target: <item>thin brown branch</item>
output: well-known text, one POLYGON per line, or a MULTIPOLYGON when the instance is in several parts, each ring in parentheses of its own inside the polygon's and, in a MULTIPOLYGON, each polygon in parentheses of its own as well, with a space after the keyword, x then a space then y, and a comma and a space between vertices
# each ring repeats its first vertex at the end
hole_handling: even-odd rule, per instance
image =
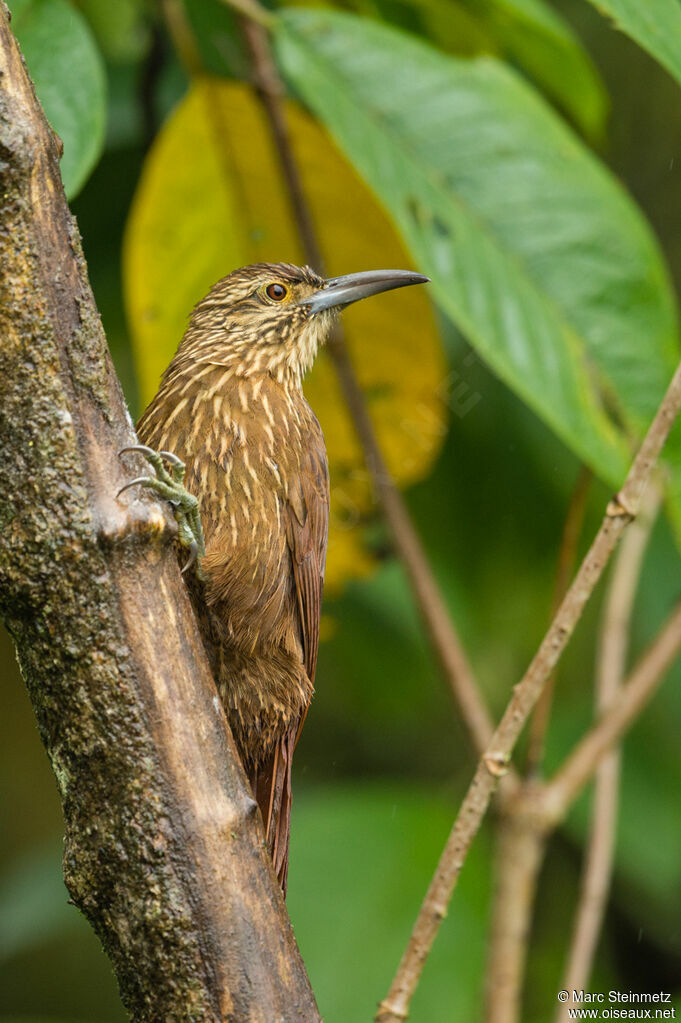
MULTIPOLYGON (((494 890, 486 983, 485 1018, 490 1023, 514 1023, 520 1016, 521 996, 531 922, 538 880, 546 846, 547 830, 540 815, 533 812, 533 805, 541 788, 534 779, 542 760, 556 676, 554 672, 547 681, 530 720, 526 776, 505 793, 501 787, 498 794, 499 819, 495 839, 496 882, 494 890)), ((551 613, 553 618, 567 590, 574 570, 589 489, 593 476, 590 470, 581 466, 569 505, 559 549, 551 613)))
MULTIPOLYGON (((610 884, 614 857, 619 789, 620 759, 619 750, 614 749, 604 755, 597 769, 589 839, 565 976, 562 987, 568 991, 585 989, 587 985, 605 911, 610 884)), ((651 483, 646 492, 639 517, 624 537, 609 584, 605 605, 597 660, 595 701, 597 714, 604 714, 616 701, 625 672, 634 602, 646 549, 662 497, 660 489, 651 483)), ((567 1019, 567 1006, 561 1003, 557 1010, 556 1023, 567 1019)))
POLYGON ((596 769, 606 751, 619 741, 641 711, 661 682, 681 650, 681 602, 679 602, 656 637, 630 674, 619 692, 616 702, 577 745, 552 780, 546 783, 544 797, 547 814, 558 820, 562 818, 596 769))
POLYGON ((267 116, 290 200, 296 226, 306 260, 321 274, 325 274, 325 262, 318 239, 312 216, 298 168, 288 128, 284 107, 285 90, 274 61, 267 32, 261 24, 246 17, 242 19, 242 27, 252 61, 256 87, 267 116))
POLYGON ((182 66, 189 76, 198 75, 202 69, 202 60, 199 48, 190 26, 186 10, 181 0, 161 0, 161 8, 169 34, 182 66))
POLYGON ((221 0, 224 4, 251 21, 264 27, 270 27, 274 16, 257 0, 221 0))
MULTIPOLYGON (((517 786, 511 797, 503 801, 497 841, 497 881, 494 900, 487 985, 486 1018, 491 1023, 513 1023, 520 1018, 521 995, 532 909, 547 835, 555 826, 556 820, 544 812, 544 787, 531 778, 517 786)), ((618 767, 612 753, 604 757, 598 771, 592 830, 571 953, 572 963, 562 987, 570 991, 584 988, 598 933, 609 882, 616 816, 618 767)), ((609 585, 604 614, 604 624, 597 668, 597 712, 605 709, 615 699, 624 670, 632 608, 645 548, 661 498, 661 491, 651 484, 646 491, 639 517, 625 534, 609 585)), ((565 1019, 566 1005, 558 1008, 557 1021, 565 1019)))
MULTIPOLYGON (((408 1018, 410 1002, 469 850, 489 805, 499 777, 506 771, 513 748, 546 681, 554 670, 623 531, 638 512, 643 491, 681 405, 681 364, 675 372, 666 394, 636 456, 621 490, 609 504, 603 522, 526 674, 518 685, 488 748, 481 760, 453 827, 416 921, 405 952, 389 992, 376 1017, 380 1023, 393 1023, 408 1018)), ((577 759, 555 795, 567 794, 585 761, 592 770, 596 762, 583 753, 580 746, 577 759)), ((674 632, 672 641, 662 645, 666 655, 681 641, 674 632)), ((633 706, 639 708, 643 701, 631 700, 633 706)), ((637 694, 642 685, 635 679, 637 694)), ((632 718, 625 717, 622 727, 632 718)))
POLYGON ((521 981, 524 974, 532 912, 539 873, 542 865, 546 843, 546 833, 538 819, 524 812, 527 787, 533 782, 525 782, 516 800, 510 800, 505 803, 498 825, 495 856, 496 874, 488 968, 486 978, 485 1019, 491 1023, 513 1023, 520 1018, 521 981))
POLYGON ((65 818, 64 873, 71 896, 95 929, 114 965, 125 1006, 134 1020, 256 1021, 282 1019, 320 1020, 264 844, 264 836, 217 695, 172 546, 172 518, 151 498, 116 502, 115 493, 130 478, 116 453, 135 439, 88 282, 78 232, 62 191, 55 139, 41 111, 11 31, 6 7, 0 3, 0 143, 3 199, 0 208, 0 522, 0 611, 15 641, 42 738, 57 778, 65 818))
MULTIPOLYGON (((593 473, 588 467, 581 465, 569 504, 558 554, 551 613, 552 618, 568 588, 576 564, 579 540, 582 530, 590 486, 593 479, 593 473)), ((528 775, 534 775, 539 770, 544 754, 544 746, 550 718, 556 676, 552 676, 548 681, 538 701, 531 719, 529 730, 527 759, 525 770, 528 775)))
MULTIPOLYGON (((346 403, 362 446, 366 463, 392 535, 396 550, 405 567, 415 599, 429 636, 477 750, 485 750, 493 731, 493 724, 468 660, 403 499, 385 464, 365 400, 352 366, 342 330, 339 326, 329 344, 329 351, 339 378, 346 403)), ((253 61, 257 87, 270 123, 306 259, 323 273, 324 261, 288 131, 282 100, 284 90, 273 58, 267 33, 261 24, 244 19, 244 31, 253 61)))
POLYGON ((362 445, 366 462, 392 534, 395 547, 405 568, 418 608, 432 644, 477 751, 485 750, 493 733, 492 718, 483 700, 474 674, 432 571, 427 557, 401 494, 395 485, 382 457, 365 400, 351 365, 346 346, 336 337, 330 344, 331 353, 349 410, 362 445))

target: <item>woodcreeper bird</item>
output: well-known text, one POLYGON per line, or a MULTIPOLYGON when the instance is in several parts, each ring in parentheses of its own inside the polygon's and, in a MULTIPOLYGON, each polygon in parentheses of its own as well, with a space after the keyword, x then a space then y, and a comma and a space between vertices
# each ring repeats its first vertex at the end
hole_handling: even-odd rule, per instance
POLYGON ((275 871, 286 892, 291 799, 291 759, 313 694, 329 514, 329 475, 321 426, 302 394, 302 379, 329 332, 335 311, 353 302, 384 291, 429 280, 408 271, 369 271, 325 280, 306 265, 260 264, 238 269, 217 283, 191 313, 188 328, 155 396, 138 423, 140 450, 157 474, 136 479, 122 489, 139 484, 153 488, 174 505, 180 542, 191 550, 186 577, 205 647, 241 759, 261 812, 275 871))

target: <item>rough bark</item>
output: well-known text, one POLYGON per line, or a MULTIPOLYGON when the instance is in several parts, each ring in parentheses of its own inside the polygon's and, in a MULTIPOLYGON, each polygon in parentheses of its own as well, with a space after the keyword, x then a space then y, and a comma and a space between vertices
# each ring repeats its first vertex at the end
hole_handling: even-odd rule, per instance
POLYGON ((210 674, 173 551, 174 526, 165 509, 148 496, 115 498, 116 491, 143 465, 130 455, 125 465, 116 453, 135 439, 91 293, 77 229, 65 201, 59 175, 57 143, 41 111, 11 31, 7 9, 0 2, 0 262, 0 611, 14 639, 43 740, 56 775, 65 817, 64 874, 70 894, 97 932, 116 970, 124 1003, 132 1018, 141 1021, 236 1021, 320 1020, 263 841, 263 835, 210 674))

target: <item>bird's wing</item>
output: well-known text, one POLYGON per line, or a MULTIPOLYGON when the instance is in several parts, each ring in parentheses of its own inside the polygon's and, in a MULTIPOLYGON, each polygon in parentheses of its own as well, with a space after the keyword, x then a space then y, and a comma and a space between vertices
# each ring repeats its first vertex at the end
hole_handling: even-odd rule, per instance
POLYGON ((329 481, 326 455, 320 430, 319 437, 308 448, 305 461, 296 479, 290 481, 288 497, 285 507, 286 534, 292 560, 293 576, 298 609, 304 666, 310 682, 314 683, 318 648, 322 590, 328 533, 329 503, 329 481))
MULTIPOLYGON (((310 681, 314 683, 319 637, 319 623, 328 532, 329 502, 329 484, 327 460, 320 428, 307 449, 304 463, 297 477, 289 480, 289 490, 284 512, 287 541, 290 549, 304 667, 310 681)), ((287 879, 291 800, 291 764, 293 755, 307 712, 307 706, 300 716, 291 722, 289 729, 277 746, 270 760, 259 772, 256 784, 257 800, 263 814, 267 838, 276 874, 285 893, 287 879)))

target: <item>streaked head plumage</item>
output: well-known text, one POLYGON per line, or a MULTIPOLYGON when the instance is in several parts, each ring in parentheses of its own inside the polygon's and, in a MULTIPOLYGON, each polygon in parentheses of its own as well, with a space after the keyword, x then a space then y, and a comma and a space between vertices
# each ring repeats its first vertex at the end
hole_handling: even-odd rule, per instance
POLYGON ((238 362, 240 375, 248 376, 260 372, 269 372, 283 381, 299 382, 312 363, 319 347, 325 340, 332 322, 332 310, 322 310, 315 313, 306 301, 326 286, 325 280, 309 267, 282 263, 260 263, 238 269, 218 281, 192 312, 184 342, 195 350, 218 349, 221 359, 238 362))
POLYGON ((236 270, 219 281, 197 305, 191 315, 188 328, 169 372, 174 374, 192 363, 203 362, 233 367, 235 375, 245 377, 267 372, 283 383, 300 385, 303 376, 310 367, 320 346, 328 336, 334 312, 356 301, 388 290, 425 282, 429 279, 408 270, 372 270, 325 279, 308 266, 301 267, 283 263, 259 263, 236 270))

